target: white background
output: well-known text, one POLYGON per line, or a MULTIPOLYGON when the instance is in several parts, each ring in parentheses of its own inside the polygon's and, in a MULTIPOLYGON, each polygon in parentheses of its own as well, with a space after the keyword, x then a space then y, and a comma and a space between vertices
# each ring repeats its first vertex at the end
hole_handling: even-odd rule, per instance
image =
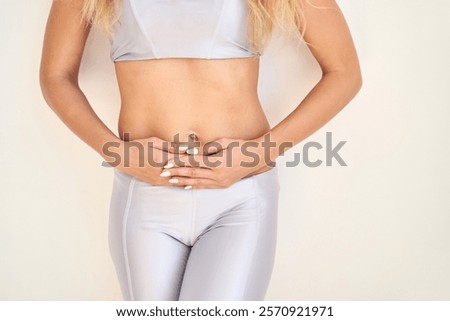
MULTIPOLYGON (((450 3, 446 1, 340 0, 339 4, 347 19, 359 53, 365 83, 357 97, 328 124, 279 159, 281 187, 277 258, 266 300, 450 300, 450 207, 449 138, 450 102, 449 73, 450 27, 448 21, 450 3), (348 165, 311 168, 304 166, 288 167, 284 164, 310 140, 325 144, 326 131, 332 132, 334 144, 346 140, 340 154, 348 165)), ((44 102, 39 88, 38 73, 43 35, 51 0, 24 1, 0 0, 0 91, 0 170, 0 300, 121 300, 121 295, 107 245, 107 221, 112 179, 112 170, 101 166, 101 158, 69 131, 44 102)), ((318 80, 319 67, 305 46, 296 47, 291 40, 283 48, 283 39, 277 33, 261 62, 259 94, 270 121, 273 127, 296 106, 318 80)), ((80 76, 80 85, 96 112, 115 132, 120 100, 112 63, 109 59, 109 43, 97 28, 89 36, 80 76)), ((312 159, 324 157, 323 150, 311 154, 312 159)))

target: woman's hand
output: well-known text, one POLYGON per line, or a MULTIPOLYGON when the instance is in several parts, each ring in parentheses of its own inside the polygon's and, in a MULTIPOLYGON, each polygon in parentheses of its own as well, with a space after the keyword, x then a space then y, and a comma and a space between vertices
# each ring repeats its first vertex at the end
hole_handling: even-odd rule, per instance
POLYGON ((161 174, 164 179, 172 185, 199 188, 226 188, 242 178, 266 171, 272 168, 274 164, 270 162, 267 154, 260 141, 254 140, 255 141, 236 139, 223 138, 216 141, 200 146, 194 152, 192 149, 188 150, 192 154, 177 155, 169 160, 164 167, 165 169, 161 174))
POLYGON ((128 141, 122 141, 116 145, 110 145, 108 154, 114 161, 107 161, 112 166, 128 174, 153 185, 171 185, 166 178, 160 176, 164 166, 169 159, 174 159, 177 153, 185 153, 184 149, 171 147, 170 143, 156 137, 147 138, 128 141))

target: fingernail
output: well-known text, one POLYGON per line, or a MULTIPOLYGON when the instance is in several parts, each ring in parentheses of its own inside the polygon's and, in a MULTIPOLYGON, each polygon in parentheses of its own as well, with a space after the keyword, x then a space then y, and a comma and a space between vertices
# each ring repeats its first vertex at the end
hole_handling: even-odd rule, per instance
POLYGON ((192 189, 192 186, 190 185, 188 185, 184 187, 185 190, 192 189))
POLYGON ((193 155, 197 155, 199 151, 198 152, 198 148, 194 147, 192 148, 190 148, 186 150, 186 153, 189 154, 193 155))
POLYGON ((178 179, 174 178, 170 179, 169 178, 169 183, 178 183, 179 182, 178 179))
POLYGON ((186 144, 180 144, 179 147, 179 151, 186 151, 188 149, 188 145, 186 144))
POLYGON ((167 169, 174 167, 174 164, 170 163, 167 164, 163 167, 167 169))
POLYGON ((162 177, 166 177, 171 176, 171 175, 170 171, 164 171, 159 175, 162 177))

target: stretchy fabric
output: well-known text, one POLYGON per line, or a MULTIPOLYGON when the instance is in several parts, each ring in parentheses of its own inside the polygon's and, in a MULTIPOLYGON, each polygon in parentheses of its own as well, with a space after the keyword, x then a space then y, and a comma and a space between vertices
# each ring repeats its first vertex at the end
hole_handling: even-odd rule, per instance
POLYGON ((112 61, 155 59, 168 58, 203 58, 208 59, 241 58, 261 55, 256 51, 252 50, 248 42, 248 16, 249 8, 246 0, 122 0, 122 5, 118 9, 120 13, 117 21, 113 25, 112 33, 110 37, 111 49, 111 57, 112 61))
POLYGON ((155 186, 128 175, 115 169, 113 188, 110 210, 109 241, 112 258, 116 269, 124 300, 263 300, 271 277, 274 262, 277 234, 277 214, 279 189, 278 170, 276 166, 268 171, 242 179, 227 188, 195 189, 186 190, 179 186, 155 186))

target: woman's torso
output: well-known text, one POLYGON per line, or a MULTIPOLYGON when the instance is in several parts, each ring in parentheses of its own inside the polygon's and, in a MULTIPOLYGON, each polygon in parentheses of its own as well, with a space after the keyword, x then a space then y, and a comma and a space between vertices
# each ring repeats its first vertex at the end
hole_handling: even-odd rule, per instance
POLYGON ((119 120, 119 134, 121 138, 131 140, 155 136, 172 142, 177 134, 180 141, 188 141, 188 134, 195 133, 197 141, 207 142, 222 138, 251 139, 260 137, 270 129, 257 95, 259 63, 259 53, 249 46, 246 40, 246 34, 248 11, 246 0, 225 0, 163 1, 123 0, 122 15, 115 34, 111 39, 112 48, 111 55, 115 63, 116 73, 121 96, 121 110, 119 120))

